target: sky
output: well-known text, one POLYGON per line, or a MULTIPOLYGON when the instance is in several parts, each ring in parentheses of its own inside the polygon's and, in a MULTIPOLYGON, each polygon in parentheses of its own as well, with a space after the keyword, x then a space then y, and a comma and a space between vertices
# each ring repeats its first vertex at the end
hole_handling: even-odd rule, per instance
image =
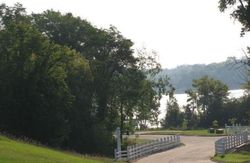
POLYGON ((244 52, 249 44, 248 41, 250 37, 248 33, 243 39, 240 35, 241 25, 232 19, 228 13, 220 13, 218 6, 218 0, 141 0, 52 0, 2 0, 2 2, 8 5, 12 5, 17 2, 22 3, 29 13, 40 13, 45 10, 52 9, 63 13, 70 12, 90 22, 95 26, 101 28, 107 28, 111 25, 115 26, 121 33, 125 37, 132 40, 134 43, 133 49, 140 49, 144 47, 149 51, 153 50, 157 52, 158 56, 158 60, 161 64, 163 68, 173 68, 179 65, 186 64, 195 64, 204 63, 206 64, 223 61, 232 56, 240 57, 244 56, 244 52))

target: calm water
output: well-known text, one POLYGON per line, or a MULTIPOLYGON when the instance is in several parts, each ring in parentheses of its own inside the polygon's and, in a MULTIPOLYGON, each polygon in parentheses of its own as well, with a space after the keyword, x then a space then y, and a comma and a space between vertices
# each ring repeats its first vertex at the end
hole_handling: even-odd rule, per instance
MULTIPOLYGON (((165 118, 164 117, 166 112, 166 102, 167 98, 168 97, 164 96, 161 101, 161 105, 160 108, 161 114, 159 115, 159 119, 165 118)), ((181 106, 186 105, 187 95, 188 94, 176 94, 175 96, 177 100, 179 105, 181 106)), ((238 98, 242 96, 244 92, 244 90, 240 89, 238 90, 232 90, 228 91, 230 92, 229 98, 238 98)))

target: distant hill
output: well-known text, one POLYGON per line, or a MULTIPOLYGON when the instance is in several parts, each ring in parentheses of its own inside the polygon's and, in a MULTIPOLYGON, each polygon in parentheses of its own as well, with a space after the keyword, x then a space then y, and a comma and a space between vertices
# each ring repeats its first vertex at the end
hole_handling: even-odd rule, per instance
POLYGON ((226 61, 218 63, 214 63, 206 65, 204 64, 186 65, 182 65, 177 67, 173 69, 165 69, 158 75, 160 76, 167 75, 171 78, 171 82, 176 89, 176 93, 183 93, 188 89, 192 87, 192 81, 193 79, 197 79, 201 77, 206 75, 215 79, 223 81, 224 83, 228 85, 229 89, 240 89, 243 83, 245 83, 247 79, 247 68, 244 64, 240 63, 236 63, 235 59, 233 58, 228 58, 226 61))

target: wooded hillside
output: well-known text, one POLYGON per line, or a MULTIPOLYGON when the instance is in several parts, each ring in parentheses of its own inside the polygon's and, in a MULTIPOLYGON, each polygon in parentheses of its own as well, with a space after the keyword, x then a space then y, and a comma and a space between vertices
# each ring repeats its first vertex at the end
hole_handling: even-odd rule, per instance
POLYGON ((206 65, 204 64, 186 65, 182 65, 172 69, 164 69, 160 74, 160 76, 168 75, 170 78, 170 80, 173 85, 176 89, 177 94, 178 93, 183 93, 188 89, 192 87, 192 80, 195 79, 201 78, 203 76, 208 76, 221 81, 228 85, 229 89, 240 89, 243 83, 244 83, 248 80, 247 71, 247 66, 241 63, 237 63, 240 62, 234 58, 228 58, 226 61, 218 63, 214 63, 206 65))

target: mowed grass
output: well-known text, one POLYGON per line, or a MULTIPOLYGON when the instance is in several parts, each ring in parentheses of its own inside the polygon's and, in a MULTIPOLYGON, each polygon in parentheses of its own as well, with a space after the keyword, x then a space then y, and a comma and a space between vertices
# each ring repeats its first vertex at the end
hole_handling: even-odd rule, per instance
POLYGON ((216 156, 212 159, 215 161, 223 163, 250 163, 250 152, 241 152, 237 153, 230 153, 226 154, 223 156, 216 156))
POLYGON ((209 133, 208 130, 204 129, 200 130, 161 130, 153 131, 149 131, 145 133, 142 133, 142 135, 176 135, 176 134, 188 136, 223 136, 226 134, 221 134, 209 133))
POLYGON ((113 162, 113 160, 106 158, 95 158, 87 157, 80 155, 74 154, 67 152, 63 152, 50 149, 45 147, 41 147, 33 145, 18 141, 12 140, 4 136, 0 136, 0 163, 103 163, 101 162, 109 163, 113 162))
POLYGON ((124 141, 126 145, 126 146, 140 144, 144 144, 149 142, 153 140, 146 139, 134 138, 127 138, 129 139, 125 139, 124 141))
POLYGON ((141 139, 137 138, 135 141, 136 143, 134 144, 144 144, 149 142, 153 140, 145 139, 141 139))

